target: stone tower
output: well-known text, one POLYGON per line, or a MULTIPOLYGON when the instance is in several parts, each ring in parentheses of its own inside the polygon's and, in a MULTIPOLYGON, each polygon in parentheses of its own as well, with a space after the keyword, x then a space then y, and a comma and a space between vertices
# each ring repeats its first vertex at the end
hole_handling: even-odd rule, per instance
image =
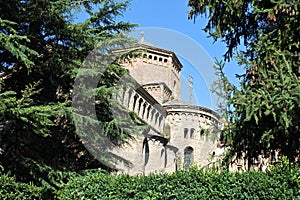
MULTIPOLYGON (((149 125, 147 129, 135 136, 135 140, 125 147, 119 147, 112 150, 112 153, 125 160, 116 163, 116 168, 123 172, 131 174, 148 174, 158 172, 173 172, 180 169, 187 169, 192 165, 204 166, 212 164, 215 160, 209 159, 214 155, 218 155, 223 152, 217 146, 218 130, 222 125, 219 121, 219 115, 211 110, 197 105, 193 105, 181 101, 180 92, 180 74, 183 67, 174 52, 157 47, 145 41, 143 32, 142 37, 138 43, 119 49, 113 50, 117 53, 126 53, 132 51, 138 50, 138 54, 125 59, 119 60, 120 64, 126 68, 135 81, 132 88, 121 88, 120 93, 116 96, 122 105, 129 110, 134 111, 141 121, 149 125)), ((190 91, 192 91, 192 77, 190 77, 190 91)))
POLYGON ((129 48, 132 50, 140 50, 143 55, 132 58, 130 62, 121 63, 129 72, 132 77, 152 96, 161 104, 169 101, 175 99, 180 99, 180 73, 182 66, 176 55, 171 51, 166 50, 156 47, 149 43, 144 40, 144 36, 143 32, 141 41, 134 46, 129 48))

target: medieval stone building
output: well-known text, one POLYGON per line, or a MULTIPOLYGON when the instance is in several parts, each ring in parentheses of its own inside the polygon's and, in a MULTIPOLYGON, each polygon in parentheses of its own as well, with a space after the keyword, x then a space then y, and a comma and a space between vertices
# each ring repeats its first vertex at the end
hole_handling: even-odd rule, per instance
POLYGON ((121 49, 115 51, 141 50, 141 55, 130 58, 130 61, 123 61, 121 64, 128 70, 130 75, 136 80, 137 86, 120 90, 115 96, 125 108, 135 112, 141 122, 150 125, 147 130, 137 134, 134 139, 128 144, 113 149, 112 153, 126 160, 115 163, 115 168, 122 172, 132 174, 146 174, 158 172, 164 172, 169 173, 181 169, 188 169, 191 165, 204 166, 209 165, 211 156, 219 153, 221 149, 217 147, 218 131, 222 125, 220 122, 218 114, 207 108, 182 102, 180 98, 181 94, 180 85, 181 81, 180 76, 182 65, 174 52, 159 48, 146 42, 143 38, 136 45, 121 49))

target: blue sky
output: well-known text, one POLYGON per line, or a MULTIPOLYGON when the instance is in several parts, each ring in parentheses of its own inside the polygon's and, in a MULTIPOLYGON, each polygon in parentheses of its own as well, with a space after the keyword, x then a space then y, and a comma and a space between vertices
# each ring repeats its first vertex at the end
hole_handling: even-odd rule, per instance
MULTIPOLYGON (((205 68, 212 73, 213 73, 212 65, 216 58, 220 60, 225 52, 226 50, 226 46, 219 42, 213 43, 213 38, 208 38, 208 34, 202 30, 204 27, 207 20, 204 18, 197 17, 195 24, 193 20, 188 20, 188 13, 189 9, 187 0, 182 1, 178 0, 132 0, 128 9, 124 14, 123 20, 138 24, 139 26, 132 35, 137 38, 140 38, 140 32, 145 31, 145 40, 155 45, 175 52, 184 66, 182 73, 183 79, 182 90, 183 88, 183 100, 189 101, 188 84, 187 82, 189 74, 193 74, 193 79, 194 97, 193 102, 210 108, 215 109, 214 103, 211 97, 210 86, 205 79, 209 75, 204 71, 199 72, 198 68, 205 68), (202 52, 199 51, 199 57, 195 49, 186 49, 192 53, 199 59, 204 61, 198 66, 193 66, 189 58, 184 58, 177 52, 176 47, 171 49, 170 43, 165 45, 162 43, 167 42, 167 35, 163 40, 159 30, 157 34, 155 31, 161 29, 167 32, 173 31, 185 36, 202 47, 202 52)), ((241 68, 237 66, 234 62, 226 63, 226 73, 229 79, 235 83, 238 83, 233 76, 237 73, 241 73, 241 68)), ((175 40, 179 49, 187 45, 175 40)))

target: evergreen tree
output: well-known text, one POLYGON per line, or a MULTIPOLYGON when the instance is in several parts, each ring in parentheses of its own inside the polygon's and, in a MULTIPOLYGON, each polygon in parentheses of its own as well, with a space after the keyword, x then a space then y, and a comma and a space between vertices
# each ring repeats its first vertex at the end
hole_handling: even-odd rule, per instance
POLYGON ((299 30, 299 19, 300 3, 296 1, 259 1, 247 0, 239 1, 231 0, 225 1, 197 0, 189 0, 190 9, 189 18, 194 20, 199 15, 209 16, 205 29, 215 41, 220 39, 228 46, 225 55, 225 60, 229 60, 235 56, 239 64, 245 68, 245 73, 237 76, 240 80, 240 85, 236 87, 229 82, 223 72, 224 62, 218 62, 217 67, 225 97, 227 101, 226 112, 226 117, 228 124, 224 130, 224 136, 231 147, 231 156, 237 153, 238 157, 245 153, 250 165, 253 159, 262 154, 274 157, 275 152, 288 157, 292 161, 299 161, 300 155, 300 72, 300 64, 299 47, 300 43, 299 30), (244 46, 246 50, 240 50, 239 46, 244 46))
MULTIPOLYGON (((22 1, 18 0, 5 1, 1 0, 0 5, 0 101, 0 160, 6 171, 9 171, 20 180, 48 181, 51 177, 60 181, 61 177, 48 174, 50 170, 66 170, 75 171, 104 166, 99 162, 88 152, 75 132, 74 122, 71 113, 72 92, 75 78, 84 60, 99 44, 104 42, 114 44, 118 42, 112 40, 112 36, 132 29, 135 25, 117 20, 127 8, 128 2, 117 2, 110 0, 75 1, 71 0, 26 0, 22 1), (77 22, 81 14, 88 15, 82 22, 77 22)), ((116 122, 112 117, 107 105, 113 102, 109 98, 113 91, 113 85, 126 71, 115 63, 111 63, 106 71, 95 72, 105 76, 98 84, 97 97, 99 101, 97 107, 98 117, 103 127, 108 127, 106 133, 115 139, 122 139, 129 134, 122 135, 122 130, 115 130, 116 122)))

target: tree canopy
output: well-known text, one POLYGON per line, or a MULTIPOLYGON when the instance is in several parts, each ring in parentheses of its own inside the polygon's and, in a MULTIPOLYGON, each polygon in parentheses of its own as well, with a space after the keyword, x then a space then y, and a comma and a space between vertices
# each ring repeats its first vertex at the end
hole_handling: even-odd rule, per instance
MULTIPOLYGON (((0 133, 0 161, 6 171, 9 171, 20 180, 50 181, 49 170, 65 170, 74 171, 104 166, 100 163, 88 152, 75 132, 74 122, 71 113, 72 96, 74 80, 85 58, 101 43, 110 41, 117 34, 131 30, 135 25, 118 20, 126 8, 129 1, 120 2, 105 0, 76 1, 70 0, 40 0, 36 1, 28 0, 16 0, 6 1, 0 0, 0 7, 0 133), (84 14, 86 19, 79 21, 80 16, 84 14)), ((115 63, 111 63, 106 72, 100 71, 104 78, 98 83, 97 97, 99 101, 97 108, 97 113, 101 113, 99 120, 106 129, 108 134, 112 134, 114 138, 118 137, 123 138, 120 130, 114 130, 116 121, 111 117, 107 104, 112 103, 109 99, 115 81, 126 71, 115 63)), ((56 178, 52 173, 52 178, 56 178)))
POLYGON ((228 124, 224 130, 224 138, 231 147, 230 155, 245 153, 251 164, 252 158, 256 158, 260 155, 272 156, 276 152, 287 157, 292 161, 299 161, 300 151, 300 109, 299 105, 300 99, 300 58, 299 53, 300 38, 299 33, 300 29, 299 20, 300 3, 296 1, 261 1, 247 0, 239 1, 231 0, 225 1, 197 0, 189 0, 190 9, 189 18, 196 20, 198 15, 204 15, 208 17, 208 21, 204 29, 215 41, 220 40, 228 46, 224 56, 225 61, 235 58, 241 66, 245 68, 245 73, 237 76, 240 80, 240 86, 235 86, 230 83, 223 72, 225 62, 217 62, 217 67, 221 82, 222 89, 227 102, 225 116, 228 124))

